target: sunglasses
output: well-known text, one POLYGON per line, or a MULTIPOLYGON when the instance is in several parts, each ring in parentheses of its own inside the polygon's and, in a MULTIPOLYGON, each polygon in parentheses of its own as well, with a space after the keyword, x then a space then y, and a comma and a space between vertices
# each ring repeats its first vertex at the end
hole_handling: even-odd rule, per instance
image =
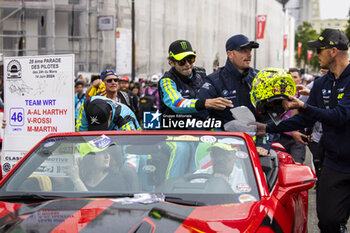
POLYGON ((332 48, 332 46, 323 46, 325 47, 316 48, 316 52, 317 54, 321 53, 322 50, 332 48))
POLYGON ((112 81, 117 82, 120 80, 116 78, 111 78, 113 79, 108 79, 104 80, 108 83, 111 83, 112 81))
POLYGON ((187 57, 186 57, 179 61, 175 61, 181 66, 184 66, 186 63, 187 61, 189 64, 193 64, 195 61, 195 57, 193 56, 189 56, 187 57))

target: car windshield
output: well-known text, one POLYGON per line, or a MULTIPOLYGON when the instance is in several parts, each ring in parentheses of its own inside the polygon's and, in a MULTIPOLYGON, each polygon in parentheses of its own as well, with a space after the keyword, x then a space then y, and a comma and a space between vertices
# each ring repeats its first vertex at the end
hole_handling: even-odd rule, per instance
POLYGON ((51 138, 44 141, 34 149, 30 155, 16 171, 15 175, 11 176, 2 187, 0 191, 2 196, 30 194, 66 197, 120 197, 143 193, 161 194, 167 201, 172 198, 195 201, 206 205, 215 204, 255 201, 260 199, 255 177, 246 143, 243 138, 234 136, 190 135, 101 135, 99 136, 72 136, 51 138))

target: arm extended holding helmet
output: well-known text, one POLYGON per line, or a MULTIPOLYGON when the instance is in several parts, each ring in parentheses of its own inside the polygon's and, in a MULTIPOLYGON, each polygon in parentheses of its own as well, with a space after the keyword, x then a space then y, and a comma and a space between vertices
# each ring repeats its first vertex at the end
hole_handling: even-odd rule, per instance
MULTIPOLYGON (((287 111, 293 109, 298 109, 301 111, 300 109, 306 109, 307 105, 307 104, 297 98, 293 96, 289 95, 288 98, 288 99, 283 100, 282 103, 283 108, 287 111)), ((248 126, 253 125, 255 125, 257 129, 256 133, 257 137, 258 135, 262 135, 266 133, 267 124, 262 123, 258 122, 252 122, 248 124, 248 126)))

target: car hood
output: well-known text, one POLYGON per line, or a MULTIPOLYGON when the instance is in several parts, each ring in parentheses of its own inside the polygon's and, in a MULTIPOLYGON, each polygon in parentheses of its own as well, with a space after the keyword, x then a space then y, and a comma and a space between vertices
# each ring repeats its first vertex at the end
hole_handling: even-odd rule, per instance
POLYGON ((232 204, 198 207, 178 205, 162 201, 158 201, 150 203, 123 202, 118 199, 58 199, 34 204, 17 204, 6 202, 0 202, 0 227, 1 231, 6 231, 19 230, 19 232, 49 232, 53 231, 58 232, 64 232, 68 230, 71 232, 135 232, 139 233, 148 232, 216 232, 220 231, 241 232, 254 232, 266 216, 266 208, 262 205, 261 201, 237 204, 232 204))

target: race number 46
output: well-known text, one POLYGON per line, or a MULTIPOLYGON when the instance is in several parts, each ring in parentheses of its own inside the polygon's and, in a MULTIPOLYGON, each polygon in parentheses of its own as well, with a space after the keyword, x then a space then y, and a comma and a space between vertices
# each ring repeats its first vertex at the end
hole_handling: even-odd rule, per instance
POLYGON ((12 126, 23 126, 24 124, 24 109, 22 108, 11 108, 10 111, 10 117, 9 115, 10 123, 8 123, 12 126))

